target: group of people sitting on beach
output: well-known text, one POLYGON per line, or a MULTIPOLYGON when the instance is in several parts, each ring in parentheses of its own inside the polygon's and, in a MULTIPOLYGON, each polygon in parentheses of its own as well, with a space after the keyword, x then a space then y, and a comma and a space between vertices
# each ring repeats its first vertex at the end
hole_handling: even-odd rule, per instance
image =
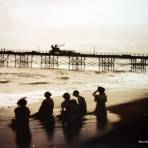
MULTIPOLYGON (((20 99, 17 103, 18 105, 18 107, 14 109, 15 115, 15 119, 13 119, 13 123, 18 127, 25 127, 29 126, 29 119, 30 117, 39 119, 39 120, 43 121, 47 121, 54 122, 53 110, 54 108, 54 102, 52 98, 51 99, 52 94, 49 92, 45 92, 44 97, 45 95, 45 99, 42 102, 40 107, 37 113, 30 115, 30 111, 28 107, 26 107, 27 102, 25 98, 20 99)), ((61 104, 61 111, 57 118, 63 122, 67 122, 68 123, 81 120, 84 116, 88 114, 87 109, 86 101, 85 101, 84 97, 81 96, 78 90, 74 90, 73 93, 73 97, 74 95, 77 99, 78 100, 72 99, 70 99, 70 94, 66 92, 66 93, 63 94, 64 101, 61 104)), ((98 120, 103 120, 107 118, 107 115, 105 103, 107 100, 107 96, 105 93, 105 88, 101 87, 98 87, 96 91, 92 94, 94 96, 94 100, 96 103, 96 107, 94 112, 91 112, 95 114, 98 120)))

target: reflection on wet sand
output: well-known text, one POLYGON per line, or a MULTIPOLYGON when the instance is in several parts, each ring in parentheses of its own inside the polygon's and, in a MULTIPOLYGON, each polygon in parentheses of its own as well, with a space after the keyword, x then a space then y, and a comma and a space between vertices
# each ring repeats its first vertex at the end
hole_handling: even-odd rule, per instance
POLYGON ((41 124, 43 129, 45 129, 45 132, 47 136, 48 141, 49 140, 53 140, 54 136, 55 126, 55 122, 53 121, 40 121, 40 125, 41 124))
POLYGON ((64 136, 67 141, 72 140, 74 139, 72 138, 79 136, 81 129, 83 124, 82 121, 77 121, 73 123, 62 123, 62 127, 64 136))
MULTIPOLYGON (((27 129, 17 130, 13 128, 13 134, 11 138, 13 138, 14 135, 15 137, 15 143, 12 143, 12 147, 24 148, 37 147, 44 147, 46 148, 50 146, 51 147, 59 147, 68 148, 77 147, 82 143, 95 136, 104 134, 104 132, 108 131, 108 122, 110 123, 110 121, 105 122, 105 123, 98 121, 97 123, 94 115, 90 115, 92 116, 86 116, 86 119, 82 121, 69 123, 62 123, 62 122, 55 119, 55 122, 47 121, 42 121, 34 119, 30 119, 30 128, 27 129)), ((4 143, 4 148, 8 147, 8 143, 4 143)))
POLYGON ((19 127, 15 126, 12 124, 10 124, 11 127, 13 132, 14 132, 15 137, 16 145, 18 148, 30 148, 32 139, 32 136, 29 126, 27 127, 19 127))
POLYGON ((31 140, 32 138, 31 133, 29 128, 27 129, 23 130, 25 129, 21 130, 16 130, 16 141, 18 148, 29 148, 31 144, 31 140))

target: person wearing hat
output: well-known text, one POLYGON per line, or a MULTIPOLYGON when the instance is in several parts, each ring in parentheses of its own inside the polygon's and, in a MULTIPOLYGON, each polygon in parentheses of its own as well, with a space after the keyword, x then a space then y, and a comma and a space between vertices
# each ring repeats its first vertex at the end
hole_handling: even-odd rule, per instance
POLYGON ((106 120, 107 116, 106 104, 105 104, 107 101, 107 95, 105 93, 105 88, 101 87, 97 87, 99 88, 92 94, 94 97, 94 101, 96 102, 95 115, 96 115, 98 120, 104 120, 102 121, 106 120))
POLYGON ((19 99, 17 103, 18 107, 17 108, 16 107, 14 111, 15 115, 15 122, 17 127, 22 127, 20 128, 25 127, 29 127, 29 121, 30 111, 28 107, 26 107, 27 102, 25 98, 26 97, 20 99, 20 101, 19 99))
POLYGON ((30 116, 36 118, 37 118, 41 120, 53 120, 53 116, 54 102, 52 98, 51 97, 52 94, 51 93, 47 91, 47 92, 44 93, 44 95, 45 99, 43 100, 39 109, 38 112, 30 116))

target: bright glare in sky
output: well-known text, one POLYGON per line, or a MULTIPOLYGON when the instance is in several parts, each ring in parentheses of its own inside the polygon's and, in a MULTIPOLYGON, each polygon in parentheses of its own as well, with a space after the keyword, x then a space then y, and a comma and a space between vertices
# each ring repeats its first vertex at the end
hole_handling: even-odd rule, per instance
POLYGON ((30 49, 37 49, 37 47, 45 50, 50 49, 50 45, 55 43, 59 44, 66 43, 65 49, 71 50, 92 51, 94 46, 95 46, 98 51, 112 51, 143 52, 147 52, 148 44, 147 46, 148 34, 148 10, 147 8, 148 4, 148 0, 12 0, 0 0, 0 16, 1 20, 0 25, 0 42, 1 48, 30 49))

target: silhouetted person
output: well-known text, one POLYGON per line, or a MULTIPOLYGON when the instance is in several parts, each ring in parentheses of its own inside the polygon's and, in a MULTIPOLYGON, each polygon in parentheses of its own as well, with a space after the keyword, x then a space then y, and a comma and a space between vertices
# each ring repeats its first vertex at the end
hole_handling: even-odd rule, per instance
POLYGON ((68 93, 64 93, 63 96, 64 100, 61 104, 61 119, 63 119, 67 120, 67 119, 70 115, 70 103, 71 105, 70 98, 70 94, 68 93))
POLYGON ((44 93, 45 98, 42 103, 40 107, 38 112, 33 115, 32 116, 32 117, 39 118, 41 120, 53 120, 53 114, 54 102, 52 98, 51 97, 52 94, 49 92, 45 92, 45 95, 44 93))
POLYGON ((25 98, 20 99, 17 103, 19 105, 17 106, 19 107, 15 108, 14 113, 15 111, 15 120, 12 120, 13 122, 16 126, 16 128, 24 128, 29 127, 29 122, 30 110, 29 110, 27 106, 26 108, 27 100, 26 102, 25 98))
POLYGON ((27 101, 25 99, 25 97, 21 99, 17 102, 18 107, 14 110, 15 115, 15 119, 12 119, 12 123, 11 126, 14 131, 15 131, 16 137, 16 142, 19 148, 29 148, 31 143, 31 134, 29 126, 29 123, 30 111, 27 106, 26 108, 27 101))
POLYGON ((74 90, 73 95, 73 96, 77 97, 79 107, 80 115, 81 116, 83 117, 87 112, 87 108, 85 99, 83 98, 85 97, 80 96, 79 91, 78 90, 74 90))
POLYGON ((71 103, 70 104, 70 116, 71 120, 75 120, 80 119, 80 113, 79 106, 76 100, 74 99, 70 100, 71 103))
POLYGON ((61 106, 62 110, 61 112, 62 120, 66 121, 66 125, 65 122, 62 122, 62 126, 63 128, 64 134, 67 140, 69 140, 76 136, 77 135, 78 135, 80 130, 82 126, 82 121, 80 120, 79 105, 78 105, 76 100, 72 99, 70 101, 70 94, 68 93, 64 93, 63 98, 66 99, 62 102, 61 106))
POLYGON ((101 87, 97 87, 99 88, 93 93, 94 99, 94 101, 96 101, 95 115, 96 115, 98 120, 103 121, 107 119, 107 112, 105 103, 107 102, 107 95, 105 93, 105 88, 101 87), (96 93, 100 92, 99 93, 99 94, 96 93))
POLYGON ((61 113, 61 119, 70 122, 68 121, 73 121, 71 120, 75 119, 79 118, 80 114, 79 116, 79 107, 76 101, 77 100, 72 99, 71 101, 70 98, 70 94, 68 93, 64 93, 63 97, 64 99, 64 100, 61 105, 61 110, 62 108, 61 113))

